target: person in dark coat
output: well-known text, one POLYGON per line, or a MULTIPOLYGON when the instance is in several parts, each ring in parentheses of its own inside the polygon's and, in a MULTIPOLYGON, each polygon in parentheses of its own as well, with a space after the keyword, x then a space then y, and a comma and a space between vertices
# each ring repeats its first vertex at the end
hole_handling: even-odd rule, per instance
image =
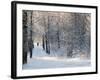
POLYGON ((39 46, 39 43, 37 43, 37 46, 39 46))

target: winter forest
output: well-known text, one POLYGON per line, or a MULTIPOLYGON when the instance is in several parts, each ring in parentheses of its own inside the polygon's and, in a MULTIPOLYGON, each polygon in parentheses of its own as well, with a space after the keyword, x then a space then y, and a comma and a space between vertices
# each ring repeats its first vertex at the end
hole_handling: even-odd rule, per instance
POLYGON ((59 12, 51 11, 43 11, 27 10, 23 10, 22 12, 23 22, 22 20, 23 28, 23 54, 22 58, 23 64, 22 68, 25 69, 30 69, 49 68, 54 68, 69 67, 86 66, 90 66, 91 62, 91 54, 90 50, 91 44, 90 46, 91 40, 90 41, 91 35, 90 29, 91 23, 91 14, 89 13, 83 13, 67 12, 63 12, 57 11, 59 12))

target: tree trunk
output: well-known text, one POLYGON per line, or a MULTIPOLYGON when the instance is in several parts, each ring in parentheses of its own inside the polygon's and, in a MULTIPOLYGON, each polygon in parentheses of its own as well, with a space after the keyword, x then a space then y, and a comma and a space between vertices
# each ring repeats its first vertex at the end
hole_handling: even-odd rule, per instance
POLYGON ((68 46, 67 51, 67 57, 72 58, 73 54, 72 56, 73 47, 72 44, 68 46))
POLYGON ((57 32, 57 36, 58 44, 58 48, 60 48, 60 44, 59 33, 59 29, 57 32))
POLYGON ((32 48, 30 48, 30 58, 32 58, 32 48))
POLYGON ((22 60, 23 58, 23 64, 27 63, 27 56, 28 48, 28 44, 27 31, 27 25, 26 27, 27 23, 27 12, 25 11, 23 11, 23 55, 22 60))
POLYGON ((49 39, 47 38, 47 34, 46 36, 46 53, 49 54, 50 54, 50 50, 49 39))
POLYGON ((48 26, 47 37, 47 42, 48 54, 50 54, 50 42, 49 39, 50 41, 49 34, 49 26, 50 28, 49 22, 50 24, 49 15, 48 18, 48 26))
POLYGON ((42 37, 42 44, 43 42, 42 47, 43 45, 43 50, 45 50, 45 43, 44 34, 42 37))
POLYGON ((30 58, 32 58, 32 51, 33 47, 32 34, 32 12, 30 12, 31 14, 30 19, 31 21, 30 26, 31 24, 30 31, 30 51, 29 49, 30 53, 30 58))
POLYGON ((28 45, 27 32, 27 26, 24 26, 23 31, 23 64, 27 63, 27 58, 28 46, 28 45))

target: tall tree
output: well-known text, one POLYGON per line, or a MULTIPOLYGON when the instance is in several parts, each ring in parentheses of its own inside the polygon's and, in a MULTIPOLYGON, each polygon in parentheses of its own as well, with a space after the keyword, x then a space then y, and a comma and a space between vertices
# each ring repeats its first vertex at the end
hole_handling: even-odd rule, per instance
POLYGON ((45 35, 46 39, 46 51, 49 55, 50 53, 50 47, 49 38, 50 40, 49 35, 49 26, 50 28, 49 21, 50 23, 49 19, 49 15, 48 18, 47 17, 48 21, 47 25, 48 23, 47 28, 46 37, 45 35))
POLYGON ((27 11, 24 11, 23 9, 23 64, 27 63, 27 57, 28 47, 28 43, 27 30, 27 11))
POLYGON ((31 21, 30 25, 31 23, 30 27, 31 25, 30 29, 31 27, 30 32, 30 58, 32 58, 32 54, 33 44, 32 35, 33 37, 32 32, 33 34, 32 27, 32 15, 33 15, 31 10, 30 15, 31 13, 30 19, 31 17, 31 21))

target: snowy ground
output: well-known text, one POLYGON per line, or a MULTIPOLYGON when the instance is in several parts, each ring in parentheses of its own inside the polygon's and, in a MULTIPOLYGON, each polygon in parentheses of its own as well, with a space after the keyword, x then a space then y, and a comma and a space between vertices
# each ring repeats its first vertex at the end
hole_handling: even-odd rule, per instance
POLYGON ((90 66, 91 65, 90 60, 85 59, 85 60, 78 58, 74 58, 70 59, 66 58, 56 57, 46 54, 46 53, 42 48, 42 46, 36 46, 35 44, 35 48, 33 50, 33 57, 30 59, 28 55, 28 63, 23 65, 23 67, 21 68, 26 69, 35 69, 50 68, 56 68, 71 67, 77 67, 80 66, 78 67, 90 66))

